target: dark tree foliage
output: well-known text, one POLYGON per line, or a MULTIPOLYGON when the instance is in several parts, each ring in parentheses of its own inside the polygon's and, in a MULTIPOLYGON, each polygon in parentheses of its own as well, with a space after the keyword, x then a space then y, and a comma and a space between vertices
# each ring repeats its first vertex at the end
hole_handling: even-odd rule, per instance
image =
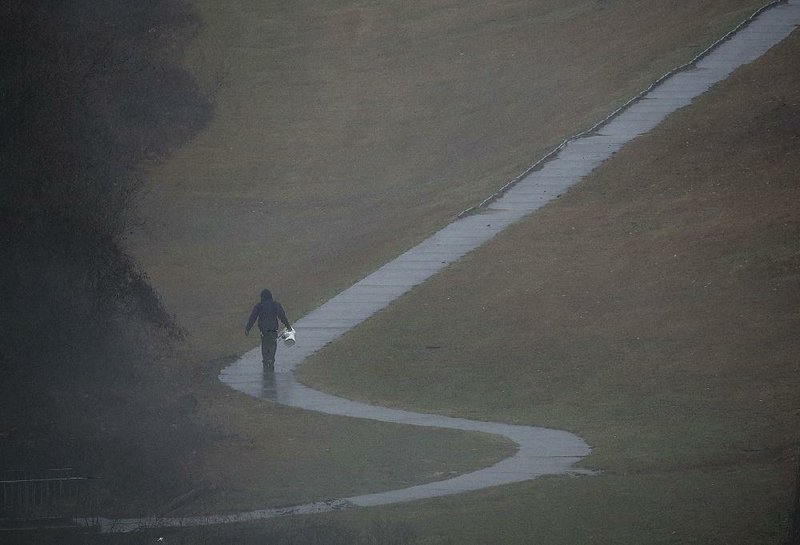
POLYGON ((191 77, 178 63, 184 46, 197 30, 196 16, 185 4, 170 0, 70 0, 4 0, 0 10, 0 226, 0 374, 34 379, 38 373, 87 372, 96 360, 110 365, 109 351, 125 345, 127 333, 146 323, 167 330, 174 327, 142 274, 120 248, 119 241, 129 219, 130 201, 142 184, 142 165, 160 160, 204 126, 211 116, 210 103, 191 77))
POLYGON ((209 434, 204 421, 196 414, 185 374, 157 362, 160 350, 178 330, 147 281, 119 244, 130 221, 132 199, 143 184, 143 167, 159 161, 199 131, 211 119, 211 103, 180 64, 184 49, 199 28, 194 12, 177 0, 5 0, 0 3, 0 311, 0 470, 72 467, 82 474, 100 477, 105 508, 136 513, 153 506, 188 486, 182 463, 209 434))

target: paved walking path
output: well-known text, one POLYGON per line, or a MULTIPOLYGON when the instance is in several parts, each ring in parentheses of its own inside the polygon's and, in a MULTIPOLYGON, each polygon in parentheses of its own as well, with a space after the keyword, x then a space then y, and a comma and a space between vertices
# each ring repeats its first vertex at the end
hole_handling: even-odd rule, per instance
POLYGON ((755 16, 752 21, 684 67, 653 85, 600 125, 568 141, 502 191, 467 213, 428 239, 387 264, 296 322, 298 344, 290 349, 280 346, 274 375, 261 372, 260 349, 253 350, 222 372, 219 379, 233 388, 253 396, 292 406, 326 413, 387 422, 485 432, 505 436, 519 445, 515 455, 489 467, 446 480, 406 488, 281 509, 268 509, 223 516, 101 521, 106 531, 126 531, 151 525, 184 526, 262 519, 293 514, 322 512, 345 508, 374 506, 459 493, 531 479, 541 475, 569 473, 574 463, 591 452, 585 441, 565 431, 467 420, 370 406, 310 389, 296 382, 293 371, 302 361, 388 305, 403 294, 484 243, 509 226, 561 195, 632 139, 651 130, 674 111, 686 105, 742 65, 753 61, 789 35, 800 22, 800 0, 792 0, 770 6, 755 16))

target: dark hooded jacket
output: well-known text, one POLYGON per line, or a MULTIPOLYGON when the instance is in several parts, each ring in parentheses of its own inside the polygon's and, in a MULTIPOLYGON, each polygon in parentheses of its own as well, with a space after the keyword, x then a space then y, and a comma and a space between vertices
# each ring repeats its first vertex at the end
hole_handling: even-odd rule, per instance
POLYGON ((246 332, 249 332, 257 319, 259 329, 262 333, 269 332, 278 332, 278 319, 285 325, 287 329, 292 329, 288 319, 282 306, 279 302, 273 300, 271 292, 266 289, 261 292, 261 301, 254 307, 252 311, 246 327, 246 332))

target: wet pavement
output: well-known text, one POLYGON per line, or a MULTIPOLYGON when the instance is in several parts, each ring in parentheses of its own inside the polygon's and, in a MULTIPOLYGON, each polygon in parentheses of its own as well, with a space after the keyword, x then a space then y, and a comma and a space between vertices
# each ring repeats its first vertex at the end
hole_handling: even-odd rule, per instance
MULTIPOLYGON (((673 112, 687 105, 737 68, 756 59, 791 33, 800 20, 800 0, 792 0, 767 10, 689 67, 666 78, 592 133, 564 143, 554 157, 520 179, 511 187, 472 213, 458 219, 415 247, 385 265, 295 323, 299 342, 293 349, 279 351, 277 373, 291 371, 302 361, 388 305, 397 298, 489 240, 508 226, 562 195, 628 142, 650 131, 673 112)), ((220 379, 234 388, 264 398, 252 353, 221 373, 220 379)), ((286 391, 269 398, 282 403, 296 395, 286 391)), ((289 380, 278 383, 289 385, 289 380)))
POLYGON ((328 414, 375 420, 391 423, 489 433, 504 436, 519 445, 515 455, 489 467, 450 479, 402 489, 353 497, 343 498, 350 506, 373 506, 477 490, 491 486, 531 479, 542 475, 568 473, 572 465, 590 452, 588 445, 581 439, 567 432, 543 428, 478 421, 373 406, 349 400, 312 389, 298 383, 290 369, 266 374, 260 370, 260 355, 253 351, 242 359, 251 361, 241 365, 249 371, 239 368, 237 372, 226 375, 224 380, 231 386, 252 395, 290 406, 302 408, 328 414))
POLYGON ((573 465, 591 451, 581 438, 564 431, 453 418, 371 406, 310 389, 296 382, 293 371, 302 361, 388 305, 403 294, 484 243, 515 222, 562 195, 626 143, 654 128, 671 113, 688 104, 740 66, 756 59, 787 36, 800 24, 800 0, 792 0, 771 6, 687 68, 664 79, 596 130, 564 143, 552 158, 518 180, 515 184, 471 213, 463 216, 296 322, 297 344, 290 349, 280 344, 274 373, 262 373, 259 348, 248 353, 221 373, 219 378, 230 387, 253 396, 294 407, 325 413, 394 423, 492 433, 509 438, 519 446, 515 455, 489 467, 449 479, 411 487, 281 509, 266 509, 230 515, 160 519, 101 520, 105 531, 125 531, 148 526, 194 526, 388 504, 454 494, 573 471, 573 465))

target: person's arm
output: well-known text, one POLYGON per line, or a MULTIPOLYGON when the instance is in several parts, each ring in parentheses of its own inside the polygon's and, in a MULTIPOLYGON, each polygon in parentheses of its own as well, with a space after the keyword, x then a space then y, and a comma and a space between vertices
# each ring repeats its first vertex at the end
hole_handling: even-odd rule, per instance
POLYGON ((275 306, 276 314, 280 320, 285 326, 289 330, 293 329, 289 321, 281 304, 276 302, 275 306))
POLYGON ((247 336, 250 330, 256 321, 258 316, 259 305, 257 303, 252 311, 247 323, 245 330, 245 335, 247 336))

